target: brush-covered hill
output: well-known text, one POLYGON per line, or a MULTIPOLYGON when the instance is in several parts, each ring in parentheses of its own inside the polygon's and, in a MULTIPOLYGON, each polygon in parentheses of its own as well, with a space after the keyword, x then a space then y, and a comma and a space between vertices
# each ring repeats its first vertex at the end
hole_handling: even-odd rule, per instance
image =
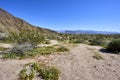
POLYGON ((23 20, 14 16, 8 12, 0 8, 0 33, 4 33, 15 32, 19 32, 24 30, 25 31, 30 31, 41 32, 43 34, 52 34, 57 32, 51 30, 38 27, 34 26, 23 20))

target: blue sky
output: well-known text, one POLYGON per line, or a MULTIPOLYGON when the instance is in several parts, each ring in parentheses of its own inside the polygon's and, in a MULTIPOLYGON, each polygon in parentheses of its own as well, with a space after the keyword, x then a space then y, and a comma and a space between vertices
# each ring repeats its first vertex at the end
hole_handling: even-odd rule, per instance
POLYGON ((0 0, 0 7, 6 10, 15 16, 19 17, 34 25, 55 30, 88 30, 107 31, 113 31, 120 32, 120 0, 0 0))

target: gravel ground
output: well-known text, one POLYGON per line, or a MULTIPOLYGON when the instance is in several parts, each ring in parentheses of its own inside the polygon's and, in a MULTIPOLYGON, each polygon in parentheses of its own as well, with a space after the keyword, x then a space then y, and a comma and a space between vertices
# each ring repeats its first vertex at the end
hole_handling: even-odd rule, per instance
POLYGON ((33 62, 35 61, 31 59, 30 61, 30 59, 24 60, 6 60, 0 59, 0 80, 17 80, 19 76, 18 75, 23 68, 24 65, 31 62, 33 62))
POLYGON ((66 55, 61 55, 53 57, 53 60, 51 62, 52 65, 56 66, 61 70, 61 74, 60 76, 61 80, 120 80, 120 55, 117 55, 108 53, 104 53, 99 51, 101 48, 102 47, 94 46, 90 46, 83 44, 79 44, 77 47, 73 48, 70 52, 70 54, 66 55), (93 56, 96 52, 97 53, 101 55, 104 59, 102 60, 97 60, 93 58, 93 56))
POLYGON ((113 54, 100 52, 101 47, 97 46, 91 46, 83 44, 79 44, 79 45, 71 49, 69 53, 67 54, 54 55, 44 56, 37 57, 34 59, 16 60, 6 60, 0 59, 0 80, 17 80, 19 72, 23 69, 24 64, 37 61, 43 62, 50 65, 58 67, 58 68, 61 72, 60 76, 60 80, 120 80, 120 55, 113 54), (100 54, 103 58, 103 60, 97 60, 93 58, 93 55, 96 53, 100 54))

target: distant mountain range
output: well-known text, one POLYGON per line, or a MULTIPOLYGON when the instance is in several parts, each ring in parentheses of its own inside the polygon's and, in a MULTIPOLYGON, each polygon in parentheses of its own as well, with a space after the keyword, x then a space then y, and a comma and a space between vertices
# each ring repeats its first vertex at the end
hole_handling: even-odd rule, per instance
POLYGON ((60 30, 56 32, 62 33, 75 34, 120 34, 119 32, 114 32, 104 31, 100 31, 88 30, 60 30))

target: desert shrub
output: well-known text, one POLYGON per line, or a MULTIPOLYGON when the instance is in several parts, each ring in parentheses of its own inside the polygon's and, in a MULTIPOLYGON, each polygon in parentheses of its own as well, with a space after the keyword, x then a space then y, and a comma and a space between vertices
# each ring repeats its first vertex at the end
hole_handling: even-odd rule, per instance
POLYGON ((24 70, 21 70, 19 75, 21 80, 24 79, 22 80, 27 80, 28 75, 26 73, 27 69, 22 69, 24 70))
POLYGON ((58 80, 59 78, 59 72, 60 74, 59 70, 54 67, 47 67, 41 70, 39 71, 41 72, 39 72, 43 79, 48 80, 58 80))
POLYGON ((102 55, 98 53, 95 53, 93 57, 94 58, 98 60, 103 59, 102 55))
POLYGON ((109 51, 114 52, 118 53, 116 52, 120 52, 120 39, 118 39, 111 41, 107 46, 107 48, 105 48, 109 51))
POLYGON ((89 40, 89 45, 97 45, 101 46, 106 44, 105 41, 106 40, 100 39, 91 39, 93 40, 89 40))
POLYGON ((9 33, 9 35, 7 39, 12 42, 14 43, 21 44, 26 43, 26 42, 31 44, 34 45, 35 45, 44 41, 45 40, 42 34, 41 36, 41 33, 37 32, 35 32, 31 31, 31 32, 22 31, 18 33, 11 33, 13 32, 9 33))
POLYGON ((69 41, 71 42, 69 43, 84 43, 86 41, 83 39, 74 39, 69 41))
POLYGON ((44 44, 50 44, 51 43, 50 40, 46 40, 45 39, 44 44))
POLYGON ((23 43, 25 44, 16 44, 12 45, 14 46, 10 51, 10 53, 23 54, 28 51, 32 50, 34 47, 32 44, 28 43, 23 43))
POLYGON ((8 58, 12 59, 19 58, 23 58, 27 57, 27 53, 26 55, 25 53, 32 50, 33 48, 34 47, 30 44, 26 43, 22 44, 14 44, 14 47, 13 48, 9 50, 9 52, 4 54, 3 57, 4 58, 8 58))
POLYGON ((59 46, 61 47, 58 47, 56 51, 58 52, 62 52, 69 51, 69 49, 63 46, 59 46))
POLYGON ((20 54, 16 53, 5 53, 3 56, 3 58, 8 59, 20 59, 29 57, 28 54, 24 54, 18 53, 20 54))
POLYGON ((3 55, 3 58, 8 59, 15 59, 17 56, 17 54, 13 53, 7 53, 3 55))
POLYGON ((45 40, 44 37, 38 32, 32 31, 28 32, 26 31, 22 31, 17 33, 11 33, 13 32, 9 33, 9 37, 8 35, 7 40, 10 42, 12 42, 13 47, 10 51, 9 54, 7 54, 6 53, 5 58, 10 58, 8 57, 13 58, 10 56, 15 55, 17 57, 25 57, 28 55, 26 54, 25 53, 31 50, 39 43, 45 42, 43 41, 45 40))
POLYGON ((50 54, 56 51, 56 49, 54 47, 50 46, 47 47, 35 48, 31 51, 30 52, 34 53, 32 54, 41 55, 45 55, 50 54))
POLYGON ((27 69, 23 69, 20 73, 19 76, 20 76, 19 80, 33 80, 33 79, 35 76, 35 71, 32 69, 30 73, 27 73, 27 69))
POLYGON ((34 63, 29 63, 31 64, 27 64, 23 70, 22 69, 19 75, 19 79, 22 80, 33 80, 36 76, 40 78, 40 79, 49 80, 58 80, 60 72, 57 68, 51 66, 47 66, 42 64, 34 63))
MULTIPOLYGON (((26 51, 25 47, 21 47, 24 49, 19 48, 21 49, 17 48, 13 48, 10 52, 11 53, 4 54, 3 58, 8 58, 13 59, 17 58, 20 59, 25 58, 34 57, 40 55, 48 55, 53 53, 56 52, 57 49, 51 46, 49 46, 47 47, 33 48, 32 50, 30 47, 30 49, 26 51)), ((64 49, 63 51, 65 51, 64 49)), ((28 47, 27 46, 27 48, 28 48, 28 47)))
POLYGON ((0 47, 0 51, 3 51, 7 49, 8 48, 0 47))

